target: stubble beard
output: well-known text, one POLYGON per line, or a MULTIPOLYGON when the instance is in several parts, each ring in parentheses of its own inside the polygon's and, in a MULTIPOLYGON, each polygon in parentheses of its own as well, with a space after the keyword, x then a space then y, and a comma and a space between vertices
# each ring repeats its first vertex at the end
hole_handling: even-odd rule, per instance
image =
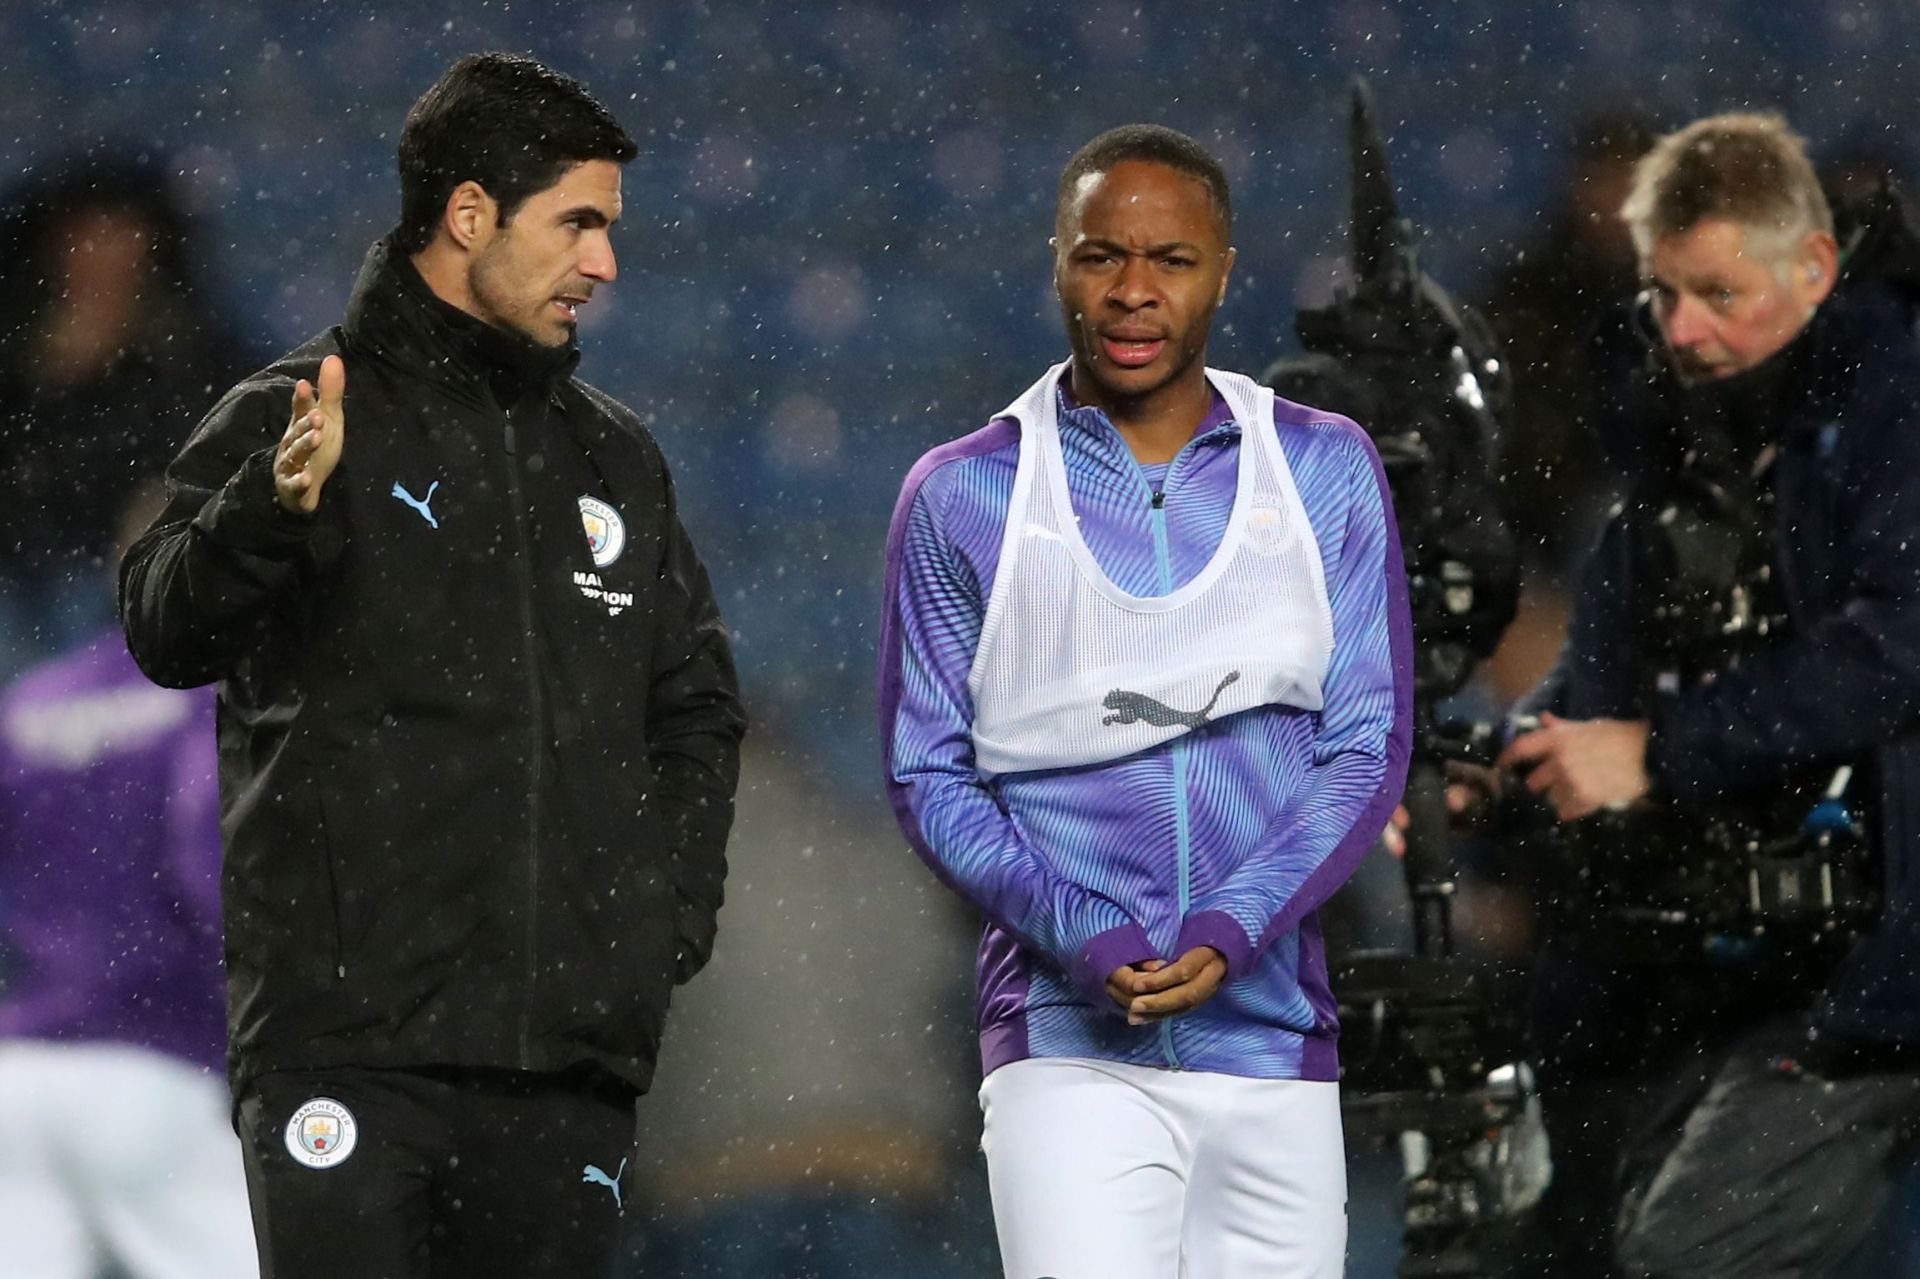
POLYGON ((488 323, 543 348, 554 349, 567 345, 573 338, 576 326, 557 320, 547 320, 546 310, 549 299, 544 297, 533 303, 531 316, 518 314, 518 303, 505 265, 495 256, 500 252, 496 246, 489 246, 475 262, 469 276, 469 290, 488 323), (550 327, 560 330, 557 338, 547 335, 550 327))

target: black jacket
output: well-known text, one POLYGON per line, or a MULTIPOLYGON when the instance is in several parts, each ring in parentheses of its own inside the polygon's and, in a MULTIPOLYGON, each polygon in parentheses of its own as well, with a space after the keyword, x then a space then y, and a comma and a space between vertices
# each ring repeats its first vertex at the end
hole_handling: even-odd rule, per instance
POLYGON ((233 389, 198 428, 169 470, 170 503, 122 565, 121 606, 131 651, 151 679, 173 687, 218 681, 231 1048, 236 1091, 254 1073, 279 1068, 440 1064, 538 1070, 603 1067, 639 1089, 649 1082, 672 986, 703 965, 712 947, 744 723, 727 638, 704 570, 678 518, 663 455, 629 410, 570 376, 577 353, 543 353, 440 302, 405 258, 381 243, 367 257, 345 321, 233 389), (313 517, 285 513, 274 499, 270 456, 290 417, 292 383, 338 352, 347 364, 344 452, 313 517), (625 545, 594 553, 582 518, 591 501, 619 513, 625 545))
MULTIPOLYGON (((1915 338, 1916 293, 1876 279, 1846 279, 1760 384, 1771 406, 1733 414, 1766 429, 1744 441, 1752 452, 1774 442, 1772 559, 1790 623, 1786 638, 1709 683, 1655 695, 1640 678, 1651 637, 1634 603, 1651 593, 1633 532, 1635 511, 1657 509, 1663 472, 1649 468, 1606 531, 1584 574, 1565 652, 1535 703, 1569 716, 1651 719, 1647 764, 1656 791, 1687 802, 1764 793, 1791 768, 1866 763, 1884 878, 1884 917, 1834 971, 1818 1010, 1818 1025, 1845 1040, 1920 1045, 1920 342, 1915 338)), ((1670 377, 1653 377, 1636 403, 1645 420, 1673 438, 1701 415, 1670 377)), ((1782 1011, 1792 1011, 1793 992, 1782 992, 1782 1011)))

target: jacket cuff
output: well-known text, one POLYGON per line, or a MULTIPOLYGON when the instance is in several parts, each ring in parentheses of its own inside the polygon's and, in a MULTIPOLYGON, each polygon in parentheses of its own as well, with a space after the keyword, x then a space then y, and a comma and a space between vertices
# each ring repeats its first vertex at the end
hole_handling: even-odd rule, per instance
POLYGON ((1688 721, 1690 709, 1672 695, 1657 697, 1648 715, 1648 734, 1643 764, 1652 793, 1681 800, 1696 800, 1711 794, 1715 789, 1699 770, 1714 754, 1690 746, 1690 738, 1697 737, 1688 721))
POLYGON ((318 522, 312 515, 286 511, 278 502, 272 471, 275 450, 270 447, 249 455, 233 477, 192 522, 219 545, 239 552, 271 559, 288 558, 305 547, 318 522))
POLYGON ((1184 920, 1174 948, 1176 958, 1197 947, 1210 946, 1220 952, 1226 959, 1228 981, 1249 971, 1255 956, 1255 946, 1242 927, 1230 914, 1219 910, 1207 910, 1189 916, 1184 920))
POLYGON ((1138 923, 1129 922, 1096 935, 1081 947, 1075 958, 1071 978, 1084 996, 1096 1007, 1117 1015, 1125 1014, 1106 992, 1106 981, 1117 968, 1160 957, 1138 923))

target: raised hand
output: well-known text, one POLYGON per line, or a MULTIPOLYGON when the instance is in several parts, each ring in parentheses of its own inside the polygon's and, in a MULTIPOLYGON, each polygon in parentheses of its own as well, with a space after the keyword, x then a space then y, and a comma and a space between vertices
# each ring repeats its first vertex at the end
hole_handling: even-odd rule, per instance
POLYGON ((277 498, 281 506, 290 512, 311 513, 317 508, 323 486, 341 457, 344 435, 343 401, 345 385, 344 361, 338 356, 328 356, 320 365, 318 390, 304 378, 297 382, 294 390, 290 423, 276 449, 273 471, 277 498))

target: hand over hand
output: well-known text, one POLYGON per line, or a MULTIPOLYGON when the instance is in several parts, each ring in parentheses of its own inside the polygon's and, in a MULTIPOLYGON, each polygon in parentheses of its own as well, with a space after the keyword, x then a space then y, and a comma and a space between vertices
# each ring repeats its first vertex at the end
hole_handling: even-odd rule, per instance
POLYGON ((1166 967, 1166 961, 1157 958, 1132 965, 1122 966, 1109 975, 1106 985, 1107 993, 1123 1011, 1130 1006, 1134 997, 1133 981, 1139 975, 1158 971, 1166 967))
POLYGON ((1225 957, 1211 946, 1201 946, 1188 951, 1172 964, 1156 960, 1116 970, 1107 983, 1110 996, 1127 1009, 1129 1024, 1138 1025, 1160 1020, 1192 1010, 1210 999, 1225 981, 1227 967, 1225 957))

